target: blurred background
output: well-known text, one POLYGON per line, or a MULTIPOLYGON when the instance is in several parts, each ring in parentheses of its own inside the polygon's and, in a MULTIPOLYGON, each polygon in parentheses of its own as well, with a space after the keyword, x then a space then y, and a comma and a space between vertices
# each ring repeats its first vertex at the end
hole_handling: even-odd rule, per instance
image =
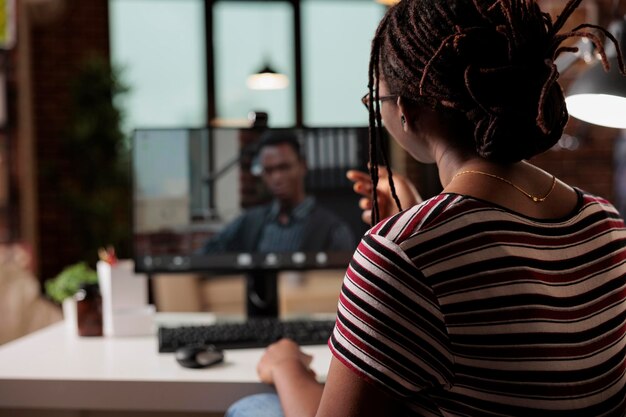
MULTIPOLYGON (((55 276, 66 266, 82 260, 95 264, 98 247, 114 245, 120 257, 130 256, 130 191, 128 139, 134 128, 157 127, 246 126, 249 111, 267 111, 271 127, 310 126, 365 126, 368 118, 359 99, 366 92, 370 39, 387 6, 373 0, 284 0, 266 1, 188 0, 2 0, 5 13, 0 59, 0 242, 7 246, 17 244, 29 257, 28 268, 40 283, 55 276), (249 77, 265 67, 286 77, 287 83, 278 89, 261 90, 251 87, 249 77)), ((569 183, 605 197, 622 209, 626 200, 626 137, 621 129, 597 126, 572 118, 560 143, 534 162, 569 183)), ((584 0, 569 26, 586 21, 606 25, 625 14, 626 2, 607 0, 584 0)), ((440 191, 434 168, 418 164, 393 148, 394 168, 412 178, 425 198, 440 191)), ((565 69, 560 79, 564 89, 591 65, 582 58, 565 69)), ((542 7, 555 18, 565 4, 566 0, 542 0, 542 7)))

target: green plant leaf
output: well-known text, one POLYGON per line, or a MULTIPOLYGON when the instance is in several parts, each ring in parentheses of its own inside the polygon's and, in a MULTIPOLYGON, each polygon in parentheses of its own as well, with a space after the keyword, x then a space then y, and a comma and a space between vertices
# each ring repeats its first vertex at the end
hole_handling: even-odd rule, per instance
POLYGON ((69 266, 62 270, 56 277, 45 282, 45 290, 47 295, 53 300, 61 304, 65 298, 72 297, 80 288, 81 284, 86 283, 97 283, 98 279, 96 271, 91 268, 84 262, 79 263, 69 266))

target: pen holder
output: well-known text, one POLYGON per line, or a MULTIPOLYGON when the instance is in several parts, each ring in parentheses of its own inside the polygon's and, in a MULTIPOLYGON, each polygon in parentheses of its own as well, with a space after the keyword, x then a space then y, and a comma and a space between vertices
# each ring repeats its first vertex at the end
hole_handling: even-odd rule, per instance
POLYGON ((148 304, 148 284, 145 274, 135 274, 134 269, 134 263, 130 260, 121 260, 113 264, 102 261, 97 262, 97 270, 102 296, 103 318, 103 331, 105 336, 135 336, 152 334, 154 330, 153 321, 155 310, 154 306, 148 304))

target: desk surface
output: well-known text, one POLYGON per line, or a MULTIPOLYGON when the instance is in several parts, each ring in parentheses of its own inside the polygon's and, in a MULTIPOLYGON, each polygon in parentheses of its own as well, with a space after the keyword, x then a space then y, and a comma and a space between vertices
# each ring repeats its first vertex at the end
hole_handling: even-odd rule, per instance
MULTIPOLYGON (((186 369, 177 364, 172 354, 158 354, 156 337, 82 338, 72 334, 61 322, 0 347, 0 408, 37 408, 79 410, 141 410, 222 412, 236 399, 254 393, 271 391, 271 387, 259 382, 255 369, 264 349, 226 350, 224 363, 204 369, 186 369)), ((327 346, 307 346, 302 350, 315 356, 311 367, 320 377, 326 375, 331 355, 327 346)))

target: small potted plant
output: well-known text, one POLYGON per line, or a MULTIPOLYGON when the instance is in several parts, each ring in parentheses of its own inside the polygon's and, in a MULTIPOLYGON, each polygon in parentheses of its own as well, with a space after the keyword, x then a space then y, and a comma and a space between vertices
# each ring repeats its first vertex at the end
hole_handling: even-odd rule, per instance
POLYGON ((54 279, 46 281, 45 286, 46 294, 54 301, 62 305, 65 322, 67 323, 68 327, 75 331, 76 327, 76 302, 73 297, 83 284, 94 284, 98 282, 97 273, 84 262, 80 262, 64 268, 54 279))

